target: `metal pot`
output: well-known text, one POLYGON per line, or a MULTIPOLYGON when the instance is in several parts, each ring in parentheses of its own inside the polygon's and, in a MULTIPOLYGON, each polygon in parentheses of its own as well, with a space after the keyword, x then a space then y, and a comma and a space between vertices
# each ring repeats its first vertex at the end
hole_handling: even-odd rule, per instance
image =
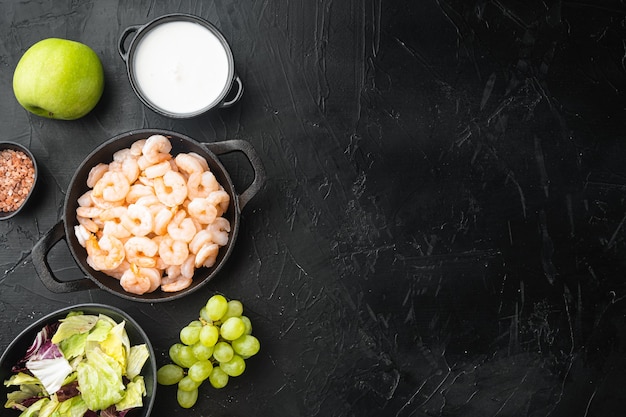
MULTIPOLYGON (((183 13, 173 13, 158 17, 143 25, 134 25, 125 29, 119 39, 118 52, 125 62, 131 87, 141 101, 154 112, 170 118, 193 118, 215 108, 227 108, 238 102, 244 91, 243 83, 236 73, 234 58, 229 43, 221 32, 211 23, 197 16, 183 13), (198 97, 203 105, 197 108, 184 110, 163 107, 172 105, 172 97, 183 97, 187 105, 191 100, 189 96, 195 96, 205 90, 198 85, 204 85, 214 83, 212 89, 218 89, 220 94, 198 97), (158 54, 159 72, 152 67, 149 74, 145 74, 140 71, 142 60, 137 61, 137 57, 144 57, 146 49, 158 54), (182 79, 185 68, 192 68, 203 73, 201 78, 187 84, 192 89, 188 92, 182 79), (197 28, 188 33, 172 32, 173 26, 182 23, 197 28), (144 88, 153 83, 158 83, 158 92, 144 88), (219 63, 223 61, 226 67, 225 71, 219 63), (190 45, 195 45, 193 50, 186 49, 190 45), (198 57, 207 59, 197 61, 198 57), (131 39, 127 48, 127 39, 131 39)), ((156 55, 150 57, 158 59, 156 55)))
POLYGON ((57 293, 64 293, 96 288, 100 288, 120 297, 134 301, 145 302, 158 302, 174 300, 196 291, 216 275, 223 266, 231 253, 239 230, 241 210, 262 187, 265 181, 265 174, 260 158, 252 146, 248 142, 241 140, 233 140, 209 143, 200 143, 183 134, 157 129, 142 129, 121 134, 105 142, 89 154, 78 168, 70 182, 64 205, 63 218, 45 234, 33 247, 32 256, 34 267, 44 285, 51 291, 57 293), (158 289, 154 292, 141 295, 137 295, 126 292, 120 285, 119 281, 89 266, 86 260, 87 254, 76 238, 74 228, 78 223, 76 217, 77 201, 79 197, 89 190, 86 183, 90 169, 99 163, 111 163, 113 154, 118 150, 130 147, 135 141, 147 138, 154 134, 160 134, 168 137, 172 145, 172 155, 184 152, 196 152, 207 160, 210 169, 229 195, 231 203, 228 210, 223 216, 229 220, 231 227, 228 243, 220 249, 215 265, 210 268, 201 268, 196 270, 191 286, 178 292, 168 293, 158 289), (65 239, 75 261, 85 274, 86 278, 70 281, 63 281, 55 277, 47 261, 48 253, 61 239, 65 239), (228 173, 217 156, 232 152, 243 152, 254 171, 254 180, 242 193, 238 194, 228 173))

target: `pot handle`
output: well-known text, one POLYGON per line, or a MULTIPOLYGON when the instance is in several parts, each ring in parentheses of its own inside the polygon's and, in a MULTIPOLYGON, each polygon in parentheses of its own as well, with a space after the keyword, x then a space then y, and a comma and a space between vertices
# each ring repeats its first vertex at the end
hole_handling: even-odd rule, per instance
POLYGON ((266 180, 265 170, 260 157, 254 148, 249 142, 242 140, 227 140, 225 141, 213 142, 204 144, 210 151, 217 155, 226 154, 232 152, 242 152, 246 156, 254 171, 254 179, 247 189, 240 193, 238 198, 239 202, 240 210, 243 210, 244 206, 261 190, 266 180))
POLYGON ((134 25, 126 28, 122 34, 119 40, 118 47, 118 51, 121 57, 125 61, 127 61, 128 52, 125 47, 125 43, 127 38, 133 33, 138 31, 142 26, 140 25, 134 25))
POLYGON ((47 289, 55 293, 66 293, 87 290, 97 288, 96 284, 87 278, 69 281, 60 281, 54 276, 47 260, 47 256, 50 250, 62 239, 66 238, 63 220, 59 222, 50 229, 34 246, 32 250, 31 255, 34 267, 42 282, 47 289))
POLYGON ((239 100, 243 94, 244 90, 244 87, 240 77, 237 75, 233 81, 233 83, 231 86, 231 92, 236 83, 236 85, 237 91, 234 97, 228 101, 224 101, 218 105, 219 108, 226 108, 230 107, 239 101, 239 100))

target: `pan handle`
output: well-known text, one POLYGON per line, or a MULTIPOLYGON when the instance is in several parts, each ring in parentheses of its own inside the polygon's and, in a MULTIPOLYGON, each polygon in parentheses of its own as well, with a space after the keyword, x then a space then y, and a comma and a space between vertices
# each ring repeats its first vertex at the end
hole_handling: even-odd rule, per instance
POLYGON ((50 250, 61 240, 66 240, 64 225, 64 221, 60 221, 50 229, 34 246, 32 250, 31 255, 34 267, 42 282, 47 289, 55 293, 66 293, 87 290, 97 288, 96 284, 87 278, 69 281, 60 281, 54 276, 47 260, 47 256, 50 250))
POLYGON ((254 148, 249 142, 242 140, 227 140, 217 142, 203 143, 210 151, 217 155, 220 155, 232 152, 242 152, 246 156, 254 171, 254 178, 251 184, 239 196, 239 203, 241 211, 247 203, 261 190, 266 180, 266 176, 263 164, 258 154, 254 148))

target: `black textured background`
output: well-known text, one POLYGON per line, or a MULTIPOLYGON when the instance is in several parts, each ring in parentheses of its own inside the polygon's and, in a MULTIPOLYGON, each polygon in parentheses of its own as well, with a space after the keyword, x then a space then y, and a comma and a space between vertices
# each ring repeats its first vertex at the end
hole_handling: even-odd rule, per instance
MULTIPOLYGON (((36 198, 18 217, 0 223, 0 348, 4 348, 29 322, 61 307, 82 302, 99 302, 121 307, 146 328, 162 364, 179 331, 215 291, 242 300, 263 346, 260 354, 248 361, 247 372, 220 391, 205 386, 192 412, 176 407, 174 390, 160 387, 154 416, 499 416, 608 417, 624 415, 626 358, 626 227, 626 4, 622 1, 410 0, 66 1, 0 1, 0 137, 27 145, 39 161, 40 177, 36 198), (99 290, 53 295, 41 283, 32 266, 30 251, 39 238, 59 220, 67 187, 76 167, 97 145, 122 132, 146 127, 171 129, 205 142, 238 139, 249 141, 260 154, 269 177, 264 190, 244 208, 239 238, 227 266, 203 290, 171 303, 137 304, 99 290), (116 46, 123 29, 171 12, 193 13, 214 23, 229 40, 246 91, 237 106, 184 121, 166 119, 145 108, 133 93, 116 46), (22 53, 39 39, 55 36, 81 41, 96 50, 105 67, 106 89, 100 104, 86 117, 68 123, 31 116, 17 104, 12 92, 12 73, 22 53)), ((62 241, 49 255, 56 275, 72 280, 82 275, 62 241)), ((242 189, 251 179, 246 163, 230 157, 223 160, 242 189)))

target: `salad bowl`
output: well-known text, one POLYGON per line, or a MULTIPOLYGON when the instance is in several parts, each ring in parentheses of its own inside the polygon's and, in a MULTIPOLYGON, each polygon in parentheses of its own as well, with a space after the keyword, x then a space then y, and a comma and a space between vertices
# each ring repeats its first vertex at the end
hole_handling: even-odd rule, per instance
MULTIPOLYGON (((137 322, 125 312, 115 307, 94 303, 87 303, 66 307, 46 315, 34 322, 21 332, 8 346, 0 358, 0 378, 3 382, 8 380, 14 373, 12 369, 22 360, 33 343, 37 335, 45 326, 56 323, 61 319, 66 318, 69 313, 76 313, 80 312, 86 315, 98 316, 102 314, 109 317, 117 323, 124 322, 124 328, 131 346, 144 344, 149 355, 141 369, 140 374, 143 378, 145 389, 145 394, 142 407, 130 409, 124 416, 129 417, 148 417, 151 413, 155 398, 157 386, 157 367, 155 353, 148 336, 137 322)), ((8 393, 16 390, 19 387, 12 386, 8 387, 3 383, 2 388, 2 403, 6 402, 8 393)), ((2 416, 20 415, 20 411, 11 409, 3 409, 2 416)))

